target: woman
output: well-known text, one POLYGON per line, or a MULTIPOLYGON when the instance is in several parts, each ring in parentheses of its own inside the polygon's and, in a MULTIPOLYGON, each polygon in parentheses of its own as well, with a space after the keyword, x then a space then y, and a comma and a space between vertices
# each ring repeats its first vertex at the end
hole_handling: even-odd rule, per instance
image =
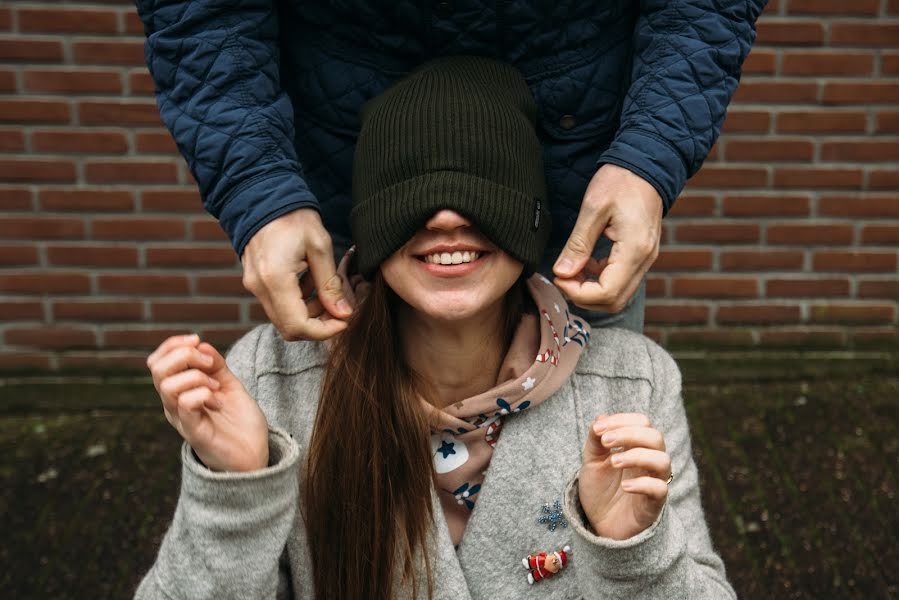
POLYGON ((484 58, 451 56, 424 65, 365 106, 354 161, 353 234, 358 246, 341 263, 348 296, 358 305, 345 331, 330 343, 286 343, 271 326, 258 327, 236 343, 227 360, 196 336, 170 337, 147 359, 168 419, 184 438, 182 491, 174 519, 155 564, 136 592, 139 598, 477 598, 734 597, 704 523, 677 368, 668 354, 646 338, 617 329, 597 332, 570 316, 560 292, 535 272, 549 229, 533 100, 522 76, 509 66, 484 58))

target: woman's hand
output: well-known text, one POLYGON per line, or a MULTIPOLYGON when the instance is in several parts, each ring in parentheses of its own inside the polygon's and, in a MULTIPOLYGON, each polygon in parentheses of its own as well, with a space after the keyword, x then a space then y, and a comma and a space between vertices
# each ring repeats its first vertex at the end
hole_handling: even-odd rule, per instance
POLYGON ((201 342, 196 334, 182 336, 173 336, 164 341, 147 359, 155 387, 160 395, 167 420, 192 447, 204 464, 211 469, 221 471, 251 471, 268 466, 268 427, 266 419, 257 404, 234 374, 228 369, 221 354, 208 343, 201 342))
POLYGON ((627 539, 643 531, 655 521, 664 506, 668 491, 666 481, 671 473, 671 460, 666 451, 662 434, 651 426, 647 416, 637 413, 620 413, 608 416, 600 415, 592 424, 585 446, 579 480, 579 496, 582 507, 595 533, 600 536, 618 540, 627 539), (622 451, 611 452, 611 448, 622 448, 622 451))

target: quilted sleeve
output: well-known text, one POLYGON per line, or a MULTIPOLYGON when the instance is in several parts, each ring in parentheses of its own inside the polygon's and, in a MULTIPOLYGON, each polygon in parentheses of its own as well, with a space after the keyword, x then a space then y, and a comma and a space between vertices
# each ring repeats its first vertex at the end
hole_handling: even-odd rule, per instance
POLYGON ((686 180, 698 172, 720 132, 728 105, 740 80, 742 66, 756 37, 755 22, 769 0, 641 0, 641 11, 635 27, 633 45, 634 58, 630 86, 624 99, 620 127, 611 145, 600 157, 597 164, 612 163, 628 169, 650 182, 661 196, 666 214, 686 184, 686 180))
POLYGON ((205 209, 219 220, 239 256, 252 235, 268 222, 294 209, 319 206, 307 185, 293 144, 294 128, 292 104, 279 82, 278 22, 274 0, 134 0, 146 32, 145 58, 156 87, 156 96, 162 120, 172 134, 199 187, 205 209))

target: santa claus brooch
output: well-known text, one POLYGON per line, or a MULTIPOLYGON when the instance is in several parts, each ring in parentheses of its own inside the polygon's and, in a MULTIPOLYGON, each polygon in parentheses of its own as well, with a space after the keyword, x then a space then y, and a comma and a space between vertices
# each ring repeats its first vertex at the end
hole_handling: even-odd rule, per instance
POLYGON ((569 546, 566 546, 560 550, 548 553, 546 552, 540 552, 536 554, 532 554, 521 560, 524 568, 529 570, 527 577, 529 585, 547 578, 552 577, 568 565, 568 555, 571 551, 569 546))

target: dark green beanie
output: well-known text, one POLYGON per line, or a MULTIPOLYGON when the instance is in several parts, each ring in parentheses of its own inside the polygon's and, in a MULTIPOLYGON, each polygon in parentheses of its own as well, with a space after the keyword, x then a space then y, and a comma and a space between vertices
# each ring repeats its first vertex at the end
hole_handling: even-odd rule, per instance
POLYGON ((449 208, 466 217, 498 247, 524 264, 527 275, 535 271, 547 241, 551 226, 546 197, 541 147, 535 131, 536 105, 525 79, 513 66, 490 59, 472 56, 443 57, 426 63, 364 105, 361 114, 361 129, 354 154, 351 225, 360 273, 367 276, 414 235, 440 209, 449 208))

